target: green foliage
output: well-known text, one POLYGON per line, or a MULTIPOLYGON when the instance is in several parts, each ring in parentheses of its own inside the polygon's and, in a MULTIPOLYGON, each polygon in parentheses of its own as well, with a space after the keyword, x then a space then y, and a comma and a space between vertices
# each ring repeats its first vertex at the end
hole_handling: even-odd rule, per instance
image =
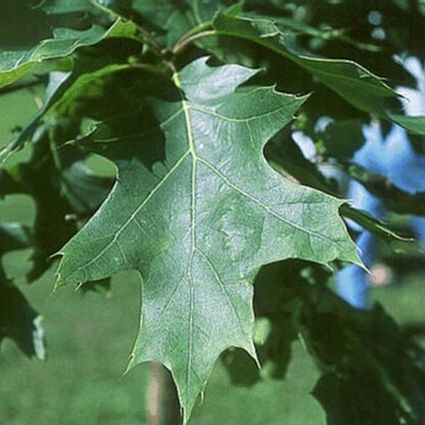
POLYGON ((108 199, 92 220, 60 251, 63 256, 58 273, 58 284, 76 283, 103 278, 122 270, 135 269, 140 271, 144 282, 140 332, 132 356, 132 364, 150 360, 160 361, 172 370, 186 415, 190 413, 219 354, 228 347, 235 346, 243 348, 256 357, 252 339, 253 313, 251 309, 253 279, 261 264, 296 257, 327 264, 337 259, 356 262, 354 248, 338 216, 339 201, 324 194, 285 181, 267 165, 261 153, 266 141, 292 118, 304 99, 278 93, 269 88, 253 87, 237 90, 238 86, 254 75, 255 71, 236 65, 210 67, 202 57, 172 76, 177 86, 162 90, 143 87, 139 99, 151 113, 138 122, 141 130, 129 133, 112 119, 98 127, 82 144, 94 144, 96 151, 118 164, 118 180, 108 199), (316 221, 323 212, 327 219, 316 221), (213 311, 220 311, 220 315, 214 318, 213 311), (139 145, 137 140, 147 140, 139 145))
MULTIPOLYGON (((108 278, 122 270, 136 270, 141 274, 142 296, 139 331, 129 365, 154 360, 162 362, 173 374, 186 423, 218 357, 222 355, 235 382, 253 383, 265 375, 284 378, 294 339, 300 337, 323 375, 312 392, 327 412, 328 424, 421 423, 425 366, 418 360, 424 353, 403 334, 379 306, 367 312, 354 311, 328 289, 329 271, 349 262, 361 265, 341 214, 387 240, 404 239, 378 221, 346 205, 341 199, 341 188, 322 174, 316 163, 307 160, 291 139, 297 129, 309 134, 325 158, 333 158, 378 195, 391 200, 394 189, 377 177, 346 166, 345 161, 362 144, 361 127, 372 116, 401 125, 416 134, 424 134, 424 117, 405 117, 397 94, 377 73, 373 63, 387 62, 394 82, 406 82, 405 71, 391 60, 391 54, 409 53, 411 37, 388 22, 388 38, 380 41, 363 35, 373 9, 359 1, 358 8, 366 22, 349 32, 341 6, 351 2, 245 2, 189 0, 180 2, 47 0, 35 5, 29 1, 5 2, 0 37, 0 85, 4 91, 23 90, 37 83, 45 86, 45 100, 32 120, 1 153, 0 196, 25 193, 35 201, 36 218, 31 230, 16 224, 1 225, 0 254, 31 245, 33 265, 27 280, 34 281, 46 271, 52 256, 61 255, 56 286, 108 285, 108 278), (117 167, 115 183, 94 173, 88 165, 94 154, 104 156, 117 167), (227 350, 232 347, 244 348, 263 368, 261 372, 250 369, 227 350), (13 160, 13 154, 27 143, 31 154, 25 161, 13 160), (318 130, 316 124, 323 115, 334 121, 324 130, 318 130), (33 30, 17 29, 24 13, 33 30), (375 403, 386 407, 381 411, 373 410, 375 403)), ((45 357, 40 320, 10 280, 0 272, 0 337, 13 337, 26 353, 45 357)), ((425 18, 413 3, 395 2, 387 7, 406 17, 415 13, 414 26, 424 28, 425 18)), ((405 206, 421 205, 421 197, 397 192, 405 206)), ((383 20, 388 21, 387 9, 377 2, 383 20)), ((387 207, 400 212, 397 201, 387 207)))
MULTIPOLYGON (((6 337, 13 339, 25 354, 32 356, 36 356, 42 360, 46 357, 44 342, 44 334, 41 324, 41 318, 30 305, 21 293, 6 276, 2 266, 0 268, 0 341, 6 337)), ((2 260, 3 255, 10 251, 21 249, 29 246, 31 240, 29 229, 17 223, 3 223, 0 227, 0 260, 2 260)))
MULTIPOLYGON (((2 29, 0 43, 2 50, 0 54, 0 87, 10 84, 31 72, 38 64, 49 62, 54 59, 59 59, 69 57, 77 49, 83 46, 89 46, 97 43, 107 35, 108 31, 103 26, 96 24, 94 20, 85 18, 85 22, 72 22, 76 27, 67 27, 61 20, 53 19, 41 9, 34 7, 29 0, 6 0, 2 5, 2 12, 0 25, 2 29), (22 16, 26 17, 24 27, 22 27, 22 16)), ((52 2, 47 2, 47 12, 59 12, 48 7, 52 2)), ((61 14, 69 10, 60 9, 61 14)), ((52 65, 52 69, 58 66, 52 65)))

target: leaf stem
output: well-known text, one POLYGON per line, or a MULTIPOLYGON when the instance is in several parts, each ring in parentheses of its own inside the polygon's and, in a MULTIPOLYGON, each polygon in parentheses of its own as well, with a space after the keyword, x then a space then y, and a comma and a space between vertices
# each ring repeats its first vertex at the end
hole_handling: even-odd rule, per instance
POLYGON ((216 30, 212 29, 213 30, 207 30, 192 34, 192 35, 182 37, 175 45, 172 50, 173 55, 176 56, 180 54, 188 45, 199 39, 217 35, 217 34, 216 30))
POLYGON ((158 56, 162 56, 163 54, 163 50, 164 50, 157 40, 146 30, 141 26, 137 24, 136 24, 133 19, 132 21, 138 30, 141 34, 146 43, 149 44, 152 49, 158 56))
POLYGON ((144 63, 133 63, 129 66, 132 68, 151 73, 155 74, 162 75, 164 74, 165 70, 158 67, 157 66, 144 63))
POLYGON ((203 32, 204 31, 208 29, 212 29, 212 21, 206 21, 208 22, 203 22, 193 27, 184 34, 177 42, 178 43, 187 38, 197 33, 203 32))

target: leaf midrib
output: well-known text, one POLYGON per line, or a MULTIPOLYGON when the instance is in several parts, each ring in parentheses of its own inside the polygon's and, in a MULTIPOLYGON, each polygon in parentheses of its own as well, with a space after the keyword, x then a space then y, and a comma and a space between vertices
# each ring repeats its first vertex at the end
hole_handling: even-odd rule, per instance
MULTIPOLYGON (((279 215, 261 201, 232 182, 214 166, 209 162, 197 154, 192 131, 192 127, 190 111, 193 107, 182 95, 181 100, 182 104, 182 108, 171 116, 174 119, 183 111, 187 130, 188 148, 174 164, 170 170, 164 175, 158 183, 114 235, 112 240, 91 260, 76 269, 74 273, 76 274, 96 262, 118 239, 120 235, 131 222, 135 219, 137 215, 147 204, 189 155, 192 157, 191 190, 191 254, 189 258, 187 269, 191 284, 193 286, 192 275, 190 271, 194 253, 196 250, 196 174, 198 161, 202 163, 207 167, 231 188, 251 200, 272 215, 281 221, 309 235, 334 243, 336 242, 319 233, 303 228, 279 215)), ((200 109, 198 104, 193 109, 197 111, 214 115, 213 111, 209 111, 205 108, 200 109)), ((173 79, 177 87, 181 89, 181 83, 176 72, 173 79)), ((230 120, 229 117, 219 115, 222 120, 230 120)), ((282 108, 276 108, 275 113, 282 108)), ((172 120, 166 119, 167 123, 172 120)), ((248 125, 250 120, 246 120, 248 125)))
POLYGON ((173 80, 180 91, 182 105, 186 124, 187 138, 189 146, 189 152, 192 157, 191 188, 191 220, 191 251, 188 262, 187 269, 187 273, 190 290, 190 301, 188 323, 188 346, 186 374, 186 392, 190 388, 193 348, 193 326, 194 304, 194 299, 195 295, 193 277, 192 273, 193 261, 196 249, 196 195, 197 189, 196 180, 196 176, 198 156, 196 150, 193 137, 191 117, 188 103, 184 96, 182 86, 177 72, 175 72, 173 76, 173 80))

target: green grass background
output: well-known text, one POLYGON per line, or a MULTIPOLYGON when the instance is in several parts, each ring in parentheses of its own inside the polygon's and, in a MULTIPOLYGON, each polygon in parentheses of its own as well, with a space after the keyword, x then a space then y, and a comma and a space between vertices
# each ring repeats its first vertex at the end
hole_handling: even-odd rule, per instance
MULTIPOLYGON (((29 266, 29 251, 7 254, 4 261, 8 275, 16 277, 19 286, 37 310, 42 312, 48 340, 49 360, 43 363, 23 357, 11 341, 5 341, 0 348, 0 425, 140 425, 145 423, 146 405, 146 391, 149 380, 149 368, 144 365, 135 368, 129 374, 122 376, 137 329, 139 301, 139 284, 135 273, 124 273, 114 277, 112 297, 91 293, 84 296, 69 289, 63 289, 52 296, 53 270, 32 286, 25 285, 23 278, 29 266)), ((295 344, 292 361, 285 382, 266 381, 249 388, 233 387, 222 365, 218 362, 209 381, 202 406, 197 408, 191 421, 191 425, 278 425, 320 425, 325 423, 324 415, 319 405, 309 394, 318 376, 316 369, 300 344, 295 344)), ((379 299, 400 322, 424 320, 425 282, 422 274, 409 277, 402 288, 389 287, 374 292, 373 297, 379 299)), ((36 107, 31 92, 0 97, 0 135, 2 144, 11 138, 10 130, 15 124, 27 122, 36 107)), ((31 200, 24 196, 11 196, 0 202, 0 221, 19 221, 30 225, 35 215, 31 200)), ((23 159, 26 152, 17 155, 23 159)))

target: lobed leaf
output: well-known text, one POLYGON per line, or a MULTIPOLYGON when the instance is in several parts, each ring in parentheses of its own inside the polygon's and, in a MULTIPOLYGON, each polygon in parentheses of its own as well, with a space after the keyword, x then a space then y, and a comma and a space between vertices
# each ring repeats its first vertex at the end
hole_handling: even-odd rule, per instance
POLYGON ((145 98, 142 110, 130 116, 130 133, 125 133, 124 117, 103 123, 84 142, 114 162, 118 169, 117 182, 104 204, 87 224, 61 251, 63 256, 58 272, 58 286, 100 279, 122 270, 135 269, 140 271, 143 281, 140 330, 131 358, 130 366, 146 361, 159 361, 172 371, 187 421, 199 394, 204 388, 215 361, 221 352, 231 346, 241 347, 256 358, 253 340, 252 282, 261 265, 287 258, 299 257, 327 265, 337 259, 359 263, 354 246, 338 213, 342 201, 317 191, 294 184, 284 179, 267 164, 262 152, 267 141, 290 120, 306 98, 279 93, 269 87, 238 87, 258 72, 235 64, 212 67, 201 57, 173 75, 174 86, 156 81, 164 89, 145 98), (142 130, 131 132, 137 115, 142 130))
MULTIPOLYGON (((386 84, 383 80, 352 60, 340 60, 317 57, 300 50, 294 44, 291 36, 288 36, 283 32, 269 19, 238 17, 230 16, 222 13, 215 18, 213 24, 215 35, 241 38, 262 46, 290 60, 313 75, 316 79, 343 98, 359 110, 366 111, 396 123, 415 133, 423 134, 423 117, 407 117, 390 112, 390 102, 398 98, 398 94, 386 84)), ((208 48, 208 43, 204 46, 208 48)))

